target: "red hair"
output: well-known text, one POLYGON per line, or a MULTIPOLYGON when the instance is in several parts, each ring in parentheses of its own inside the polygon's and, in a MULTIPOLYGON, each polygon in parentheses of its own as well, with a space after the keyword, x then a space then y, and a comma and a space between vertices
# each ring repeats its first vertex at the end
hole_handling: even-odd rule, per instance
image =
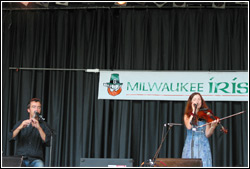
POLYGON ((192 93, 189 97, 185 108, 184 117, 186 114, 189 118, 191 114, 189 113, 192 113, 192 100, 195 95, 199 95, 201 97, 202 103, 201 108, 208 108, 208 107, 205 101, 201 95, 200 93, 196 92, 194 93, 192 93))

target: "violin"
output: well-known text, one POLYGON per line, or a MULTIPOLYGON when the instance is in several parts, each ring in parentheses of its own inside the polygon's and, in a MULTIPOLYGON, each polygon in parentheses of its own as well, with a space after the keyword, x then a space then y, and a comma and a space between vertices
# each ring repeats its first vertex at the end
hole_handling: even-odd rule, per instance
POLYGON ((220 118, 216 116, 214 116, 213 112, 209 109, 201 109, 198 113, 197 111, 197 115, 198 119, 202 119, 204 120, 209 124, 213 122, 215 120, 219 119, 219 124, 221 127, 221 131, 225 133, 226 135, 228 132, 228 130, 224 128, 220 122, 220 118))
MULTIPOLYGON (((220 118, 220 121, 230 118, 234 116, 240 115, 241 114, 246 112, 244 111, 243 111, 236 113, 222 118, 220 118)), ((211 123, 211 122, 208 123, 195 127, 198 128, 202 127, 211 123)), ((226 132, 227 134, 227 129, 226 132)))
POLYGON ((209 123, 215 120, 219 119, 219 117, 213 115, 212 111, 209 109, 203 109, 198 112, 197 113, 198 118, 201 119, 205 120, 208 124, 209 123))

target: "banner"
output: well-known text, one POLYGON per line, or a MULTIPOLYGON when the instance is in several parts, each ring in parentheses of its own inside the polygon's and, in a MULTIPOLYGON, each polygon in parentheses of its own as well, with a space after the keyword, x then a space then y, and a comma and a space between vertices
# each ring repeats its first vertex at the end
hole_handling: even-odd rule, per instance
POLYGON ((170 101, 178 100, 187 101, 190 94, 194 92, 199 92, 203 97, 207 101, 248 101, 248 72, 205 72, 201 71, 197 72, 183 71, 100 71, 99 90, 98 99, 127 100, 172 100, 170 101))

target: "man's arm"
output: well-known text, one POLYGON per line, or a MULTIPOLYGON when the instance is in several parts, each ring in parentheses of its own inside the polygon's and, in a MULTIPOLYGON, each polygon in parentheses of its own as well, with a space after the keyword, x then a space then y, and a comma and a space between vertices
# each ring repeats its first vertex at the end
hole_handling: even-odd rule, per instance
POLYGON ((12 138, 15 138, 21 130, 29 125, 31 121, 29 118, 28 120, 24 120, 13 132, 12 138))
POLYGON ((46 138, 46 135, 42 128, 40 128, 42 127, 38 128, 38 130, 43 141, 45 142, 46 138))
POLYGON ((37 120, 33 118, 31 119, 32 123, 32 126, 36 128, 38 129, 36 130, 38 130, 41 137, 44 142, 45 142, 46 138, 46 134, 45 133, 41 127, 38 121, 39 120, 37 120))

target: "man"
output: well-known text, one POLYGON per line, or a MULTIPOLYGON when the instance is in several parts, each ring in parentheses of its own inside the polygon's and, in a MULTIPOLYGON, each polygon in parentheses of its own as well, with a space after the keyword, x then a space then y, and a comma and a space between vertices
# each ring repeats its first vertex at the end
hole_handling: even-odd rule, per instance
POLYGON ((41 113, 41 103, 40 99, 36 98, 32 98, 34 99, 31 99, 27 106, 27 110, 29 114, 29 119, 19 121, 16 124, 9 134, 9 141, 16 140, 17 140, 17 146, 16 155, 20 155, 23 156, 23 164, 21 165, 28 167, 43 167, 44 165, 43 159, 44 153, 43 155, 44 148, 45 146, 49 146, 50 142, 50 137, 51 135, 49 130, 45 123, 47 122, 44 122, 40 123, 41 121, 39 123, 39 117, 36 115, 41 113))

